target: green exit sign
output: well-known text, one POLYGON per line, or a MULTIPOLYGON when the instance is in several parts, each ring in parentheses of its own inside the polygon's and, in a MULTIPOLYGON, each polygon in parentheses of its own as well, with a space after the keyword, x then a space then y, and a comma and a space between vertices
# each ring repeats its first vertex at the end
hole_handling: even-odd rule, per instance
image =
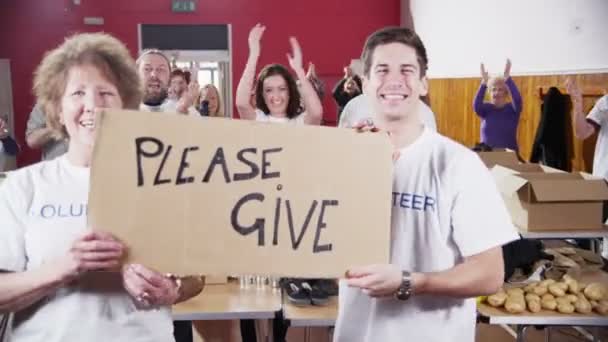
POLYGON ((195 12, 196 10, 196 0, 172 0, 172 11, 175 12, 195 12))

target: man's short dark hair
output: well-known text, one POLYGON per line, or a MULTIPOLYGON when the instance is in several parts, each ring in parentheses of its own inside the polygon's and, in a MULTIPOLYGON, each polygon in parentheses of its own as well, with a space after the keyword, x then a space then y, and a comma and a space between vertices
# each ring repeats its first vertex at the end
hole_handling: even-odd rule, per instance
POLYGON ((407 46, 414 48, 416 52, 417 58, 420 68, 420 75, 421 77, 425 76, 428 66, 428 59, 425 47, 420 38, 413 30, 401 27, 388 27, 379 30, 373 33, 366 39, 361 58, 363 65, 364 76, 369 77, 370 69, 371 69, 373 54, 377 46, 395 43, 401 43, 407 46))
POLYGON ((170 79, 172 79, 175 77, 182 77, 186 82, 187 84, 187 80, 186 77, 185 72, 180 69, 175 69, 173 70, 172 70, 170 75, 170 79))

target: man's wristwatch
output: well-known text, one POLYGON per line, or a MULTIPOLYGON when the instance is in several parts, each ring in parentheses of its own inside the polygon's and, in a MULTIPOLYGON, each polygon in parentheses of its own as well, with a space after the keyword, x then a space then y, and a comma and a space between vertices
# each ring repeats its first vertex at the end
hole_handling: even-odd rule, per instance
POLYGON ((399 300, 400 300, 404 301, 409 299, 412 293, 412 280, 411 273, 406 271, 402 271, 402 280, 400 285, 395 294, 395 297, 399 300))

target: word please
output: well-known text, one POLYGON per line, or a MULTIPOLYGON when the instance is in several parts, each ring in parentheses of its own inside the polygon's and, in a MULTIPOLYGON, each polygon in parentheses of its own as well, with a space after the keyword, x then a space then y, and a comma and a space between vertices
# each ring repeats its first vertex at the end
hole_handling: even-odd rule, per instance
MULTIPOLYGON (((190 165, 189 160, 190 155, 199 150, 199 146, 191 146, 175 151, 172 145, 166 144, 154 137, 139 137, 135 139, 137 164, 137 186, 141 187, 147 184, 143 165, 145 159, 153 159, 158 162, 152 184, 154 186, 174 183, 175 185, 186 184, 195 182, 195 177, 189 169, 190 165), (176 170, 165 169, 167 160, 177 154, 181 158, 179 166, 176 170)), ((261 179, 280 178, 280 172, 271 169, 270 155, 282 152, 282 148, 270 148, 259 151, 256 147, 244 148, 237 152, 233 162, 241 163, 250 168, 248 172, 230 174, 228 159, 222 147, 218 147, 202 174, 202 183, 208 183, 215 171, 219 169, 225 182, 250 180, 260 176, 261 179)))

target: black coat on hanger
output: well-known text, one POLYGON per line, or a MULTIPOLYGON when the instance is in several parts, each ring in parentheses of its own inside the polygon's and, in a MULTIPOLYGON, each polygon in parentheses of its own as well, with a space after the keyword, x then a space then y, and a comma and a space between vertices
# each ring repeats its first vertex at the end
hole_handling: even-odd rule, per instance
POLYGON ((556 87, 551 87, 543 98, 543 102, 541 106, 541 116, 531 154, 530 162, 538 163, 566 171, 571 171, 571 141, 570 104, 569 97, 560 93, 556 87))

